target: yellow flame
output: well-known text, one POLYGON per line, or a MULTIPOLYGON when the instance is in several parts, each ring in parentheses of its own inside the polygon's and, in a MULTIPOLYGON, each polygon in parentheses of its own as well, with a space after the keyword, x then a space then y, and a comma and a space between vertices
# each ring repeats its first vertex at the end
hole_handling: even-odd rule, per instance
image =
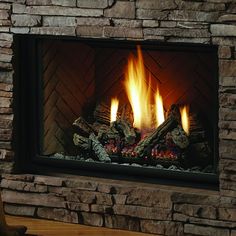
POLYGON ((110 117, 110 122, 112 122, 116 121, 118 108, 119 104, 119 100, 116 98, 112 98, 111 101, 110 117))
POLYGON ((146 80, 146 76, 141 48, 138 45, 137 50, 137 57, 132 55, 129 57, 127 70, 125 76, 125 86, 128 98, 132 108, 134 116, 134 121, 133 126, 140 129, 145 128, 151 128, 151 111, 150 106, 151 102, 150 95, 150 83, 147 84, 146 80))
POLYGON ((181 117, 182 126, 185 132, 189 135, 190 124, 189 123, 189 107, 187 106, 185 106, 181 108, 180 107, 181 117))
POLYGON ((159 89, 157 89, 155 97, 155 101, 156 117, 156 123, 157 127, 163 123, 165 119, 164 116, 164 114, 163 101, 159 91, 159 89))

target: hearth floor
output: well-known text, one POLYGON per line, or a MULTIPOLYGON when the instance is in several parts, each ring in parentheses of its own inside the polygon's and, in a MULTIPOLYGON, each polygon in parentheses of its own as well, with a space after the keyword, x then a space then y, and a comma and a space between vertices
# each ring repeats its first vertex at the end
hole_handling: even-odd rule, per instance
POLYGON ((6 216, 8 224, 13 225, 24 225, 28 227, 27 236, 83 236, 138 236, 150 236, 153 234, 147 234, 134 232, 130 232, 121 230, 116 230, 98 227, 94 227, 81 225, 77 224, 71 224, 46 220, 35 219, 29 218, 10 216, 6 216))

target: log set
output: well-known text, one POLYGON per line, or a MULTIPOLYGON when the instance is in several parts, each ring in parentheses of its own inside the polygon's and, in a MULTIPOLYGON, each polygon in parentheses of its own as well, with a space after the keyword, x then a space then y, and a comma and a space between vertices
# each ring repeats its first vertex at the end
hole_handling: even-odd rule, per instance
MULTIPOLYGON (((165 161, 169 161, 170 165, 183 158, 191 150, 196 149, 200 152, 211 149, 205 139, 205 135, 204 130, 197 119, 195 114, 192 114, 190 118, 192 126, 190 127, 191 131, 190 135, 186 134, 182 127, 179 106, 175 104, 171 106, 167 113, 167 118, 162 124, 150 133, 143 134, 137 129, 133 127, 133 115, 130 106, 124 106, 118 111, 116 121, 110 122, 110 109, 108 105, 102 103, 97 105, 93 113, 93 120, 89 119, 90 123, 83 117, 79 117, 74 121, 75 133, 73 139, 74 143, 80 151, 87 153, 91 157, 101 162, 109 162, 113 161, 126 164, 125 159, 130 163, 146 163, 152 164, 165 161), (199 133, 203 135, 199 137, 199 133)), ((200 156, 206 156, 203 152, 200 156)))

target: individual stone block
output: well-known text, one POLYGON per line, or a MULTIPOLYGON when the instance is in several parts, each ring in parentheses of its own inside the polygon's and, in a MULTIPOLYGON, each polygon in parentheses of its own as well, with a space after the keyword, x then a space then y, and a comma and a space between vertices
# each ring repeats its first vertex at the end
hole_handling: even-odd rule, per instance
POLYGON ((11 19, 13 26, 26 26, 28 27, 33 26, 37 26, 41 25, 41 16, 29 15, 17 15, 13 14, 11 17, 11 19))
POLYGON ((157 20, 143 20, 143 27, 159 27, 159 21, 157 20))
POLYGON ((28 34, 30 32, 30 28, 28 27, 12 27, 11 30, 12 33, 17 34, 28 34))
POLYGON ((41 218, 55 220, 65 222, 74 223, 78 223, 78 216, 76 212, 69 211, 65 209, 51 208, 38 208, 37 211, 37 216, 41 218))
POLYGON ((181 213, 185 215, 191 216, 204 218, 211 219, 216 219, 217 215, 216 207, 210 206, 204 206, 204 207, 200 205, 184 204, 175 204, 174 207, 174 211, 177 212, 181 213))
POLYGON ((114 5, 110 8, 104 10, 104 15, 105 17, 120 18, 127 18, 134 19, 135 17, 135 7, 134 2, 126 1, 116 1, 115 5, 114 5))
POLYGON ((26 0, 26 4, 29 5, 36 5, 40 6, 44 5, 48 6, 53 5, 63 6, 74 7, 76 6, 76 0, 26 0))
POLYGON ((33 34, 50 35, 60 35, 75 36, 75 28, 73 27, 34 27, 36 28, 31 28, 30 33, 33 34))
POLYGON ((175 11, 171 11, 168 18, 169 20, 178 21, 190 21, 207 22, 214 22, 218 19, 219 15, 219 12, 211 12, 195 11, 191 11, 173 10, 175 11))
POLYGON ((223 37, 232 36, 236 36, 236 25, 219 24, 212 24, 210 27, 211 34, 214 36, 225 36, 223 37))
POLYGON ((45 206, 50 207, 65 208, 66 205, 64 201, 64 198, 55 196, 51 194, 47 194, 31 193, 24 193, 7 190, 4 189, 2 192, 2 198, 4 202, 9 203, 21 204, 26 205, 45 206))
POLYGON ((63 181, 62 178, 58 177, 46 176, 36 176, 34 182, 40 184, 54 186, 62 186, 63 181))
POLYGON ((171 196, 171 193, 167 191, 162 191, 158 190, 154 191, 155 190, 148 190, 147 188, 145 192, 143 189, 135 189, 130 192, 127 197, 126 204, 131 205, 135 205, 146 206, 151 207, 151 206, 170 209, 172 208, 171 196))
POLYGON ((221 15, 218 19, 218 22, 236 22, 236 15, 234 14, 223 14, 225 15, 221 15))
POLYGON ((183 10, 188 10, 207 11, 224 11, 226 7, 224 3, 219 2, 218 4, 214 3, 204 2, 200 2, 194 1, 196 2, 190 1, 180 1, 178 5, 178 9, 183 10))
POLYGON ((21 216, 29 216, 33 217, 36 209, 35 207, 27 206, 17 205, 5 204, 4 207, 4 209, 7 214, 21 216))
POLYGON ((96 202, 96 196, 95 192, 86 191, 82 190, 75 190, 72 192, 68 193, 66 197, 67 201, 69 201, 83 203, 91 204, 96 202))
POLYGON ((165 10, 176 9, 177 7, 177 6, 174 0, 164 0, 166 1, 160 0, 137 0, 136 5, 137 8, 148 9, 156 9, 165 10))
POLYGON ((9 17, 9 10, 4 10, 0 9, 0 19, 8 19, 9 17))
POLYGON ((52 26, 57 27, 72 26, 76 26, 76 19, 75 17, 53 16, 44 16, 43 19, 43 26, 52 26))
POLYGON ((97 183, 95 182, 84 180, 72 180, 68 179, 70 180, 64 180, 63 182, 66 187, 75 189, 84 190, 95 191, 97 188, 97 183))
POLYGON ((195 37, 197 38, 192 38, 176 37, 167 37, 169 38, 165 41, 169 42, 182 43, 193 43, 208 44, 212 43, 210 41, 210 37, 208 38, 201 38, 195 37))
POLYGON ((210 35, 207 29, 194 29, 188 30, 190 29, 173 28, 171 31, 169 28, 154 28, 156 29, 150 28, 144 28, 143 31, 145 36, 149 35, 166 36, 183 37, 196 37, 205 38, 210 36, 210 35))
POLYGON ((221 46, 218 48, 218 52, 219 58, 223 58, 223 59, 227 58, 227 59, 231 57, 231 48, 227 46, 221 46))
POLYGON ((10 20, 0 19, 0 26, 2 27, 6 26, 4 27, 8 26, 11 26, 11 21, 10 20))
POLYGON ((99 38, 103 37, 103 27, 97 26, 77 26, 76 30, 76 34, 77 36, 86 37, 101 37, 99 38))
POLYGON ((114 215, 105 215, 105 227, 111 228, 124 229, 134 231, 140 231, 139 220, 134 218, 124 216, 114 215))
POLYGON ((236 83, 236 77, 221 77, 220 80, 220 85, 224 87, 234 87, 236 83))
POLYGON ((145 220, 141 220, 140 224, 141 226, 141 231, 145 233, 150 233, 159 235, 176 236, 182 236, 183 234, 183 226, 182 224, 178 222, 162 221, 145 220))
POLYGON ((25 12, 26 10, 26 5, 15 3, 13 3, 12 6, 12 13, 20 14, 27 13, 25 12))
POLYGON ((128 38, 139 39, 143 38, 143 33, 141 28, 136 28, 118 27, 105 27, 104 30, 104 35, 105 37, 116 38, 128 38))
POLYGON ((135 20, 119 19, 112 19, 112 24, 113 22, 114 26, 122 27, 126 27, 133 28, 142 27, 142 21, 140 20, 135 20))
POLYGON ((87 225, 96 226, 103 226, 103 219, 102 215, 94 213, 81 212, 83 213, 81 213, 83 224, 87 225))
POLYGON ((97 204, 101 204, 102 206, 102 204, 107 205, 113 205, 113 203, 112 198, 110 194, 102 193, 96 193, 96 202, 97 204))
POLYGON ((0 83, 12 84, 13 82, 13 71, 9 71, 11 72, 0 72, 0 83))
POLYGON ((168 17, 169 12, 167 11, 154 10, 144 9, 137 9, 136 14, 136 18, 139 19, 147 19, 162 20, 166 20, 168 17))
POLYGON ((18 175, 10 174, 4 174, 3 173, 2 178, 10 180, 22 181, 27 182, 33 182, 34 180, 34 176, 29 174, 16 174, 18 175))
POLYGON ((6 83, 0 83, 0 90, 7 91, 13 91, 13 84, 8 83, 10 84, 6 83))
POLYGON ((87 26, 106 26, 110 25, 110 20, 107 18, 102 18, 86 17, 78 17, 80 18, 76 18, 76 25, 87 26))
POLYGON ((24 8, 26 9, 21 9, 21 12, 14 12, 14 7, 13 9, 13 13, 20 13, 36 15, 55 16, 55 11, 57 16, 81 16, 96 17, 103 16, 103 10, 99 9, 88 9, 72 8, 57 6, 33 6, 29 7, 24 8))
POLYGON ((10 107, 11 107, 13 99, 12 101, 12 98, 1 97, 0 102, 0 107, 7 107, 5 108, 10 107))
POLYGON ((201 226, 190 224, 185 224, 184 227, 184 233, 190 234, 193 235, 210 236, 214 235, 215 236, 230 236, 229 230, 227 229, 223 229, 211 227, 201 226))
POLYGON ((0 3, 0 9, 10 10, 11 8, 11 4, 7 3, 0 3))
POLYGON ((114 213, 114 214, 123 215, 140 218, 145 219, 151 219, 160 220, 164 219, 169 220, 171 217, 171 213, 169 209, 168 209, 153 207, 152 208, 148 207, 138 206, 140 207, 128 205, 114 205, 113 209, 114 213))
POLYGON ((219 63, 219 70, 220 76, 227 77, 231 77, 236 76, 236 60, 220 60, 219 63))
POLYGON ((100 8, 104 8, 108 7, 108 1, 106 0, 95 0, 97 1, 91 0, 77 0, 77 7, 84 8, 96 8, 96 9, 100 8))
POLYGON ((230 221, 234 221, 235 223, 236 219, 236 208, 219 208, 219 219, 224 220, 230 221))
POLYGON ((113 197, 114 200, 114 204, 123 205, 126 203, 127 195, 118 194, 114 194, 113 197))

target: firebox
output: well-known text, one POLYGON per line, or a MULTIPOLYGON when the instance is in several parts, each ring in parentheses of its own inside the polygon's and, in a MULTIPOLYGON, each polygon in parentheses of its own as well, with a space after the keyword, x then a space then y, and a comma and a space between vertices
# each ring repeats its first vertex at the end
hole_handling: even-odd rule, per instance
POLYGON ((149 41, 96 40, 34 36, 15 36, 17 58, 15 86, 16 133, 17 167, 28 171, 37 170, 47 166, 50 170, 57 167, 61 172, 70 169, 75 171, 83 171, 90 175, 104 175, 135 176, 152 179, 167 178, 195 181, 213 182, 217 181, 218 155, 218 132, 217 128, 218 106, 218 79, 217 48, 212 46, 185 44, 166 44, 149 41))

